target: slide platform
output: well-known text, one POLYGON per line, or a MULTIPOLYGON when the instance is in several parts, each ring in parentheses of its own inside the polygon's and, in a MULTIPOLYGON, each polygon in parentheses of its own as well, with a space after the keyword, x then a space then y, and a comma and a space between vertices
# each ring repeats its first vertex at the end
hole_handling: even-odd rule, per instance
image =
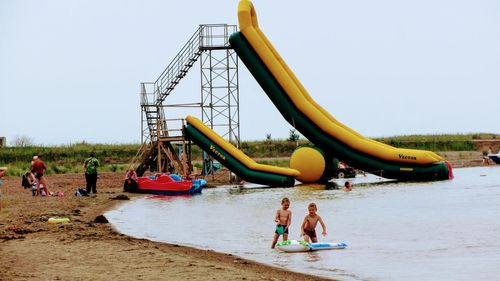
MULTIPOLYGON (((230 42, 240 58, 286 120, 324 153, 327 161, 334 157, 356 168, 385 178, 403 180, 444 180, 453 178, 451 165, 440 156, 431 151, 397 148, 366 138, 337 120, 323 108, 315 102, 258 26, 257 16, 253 4, 247 0, 240 0, 238 10, 238 15, 240 31, 231 35, 230 42)), ((284 30, 284 32, 293 32, 293 30, 284 30)))
POLYGON ((300 176, 300 172, 294 169, 284 168, 260 164, 254 161, 233 145, 225 140, 219 135, 209 128, 200 120, 191 116, 186 117, 187 124, 185 128, 186 137, 194 142, 202 149, 213 157, 241 178, 249 182, 266 185, 274 187, 287 187, 294 186, 295 182, 295 177, 300 176))

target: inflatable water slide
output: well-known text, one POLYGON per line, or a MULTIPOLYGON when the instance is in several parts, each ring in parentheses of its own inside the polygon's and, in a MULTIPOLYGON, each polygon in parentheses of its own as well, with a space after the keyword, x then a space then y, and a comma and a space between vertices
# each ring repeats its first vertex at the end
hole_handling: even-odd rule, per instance
MULTIPOLYGON (((451 165, 440 156, 430 151, 396 148, 364 137, 337 120, 323 108, 315 102, 264 34, 259 27, 255 8, 249 0, 240 0, 238 8, 239 31, 231 35, 230 42, 233 48, 279 111, 288 122, 314 144, 314 146, 299 148, 292 156, 290 168, 295 168, 301 172, 296 178, 304 182, 313 182, 329 176, 327 167, 336 158, 356 168, 385 178, 403 180, 441 180, 453 178, 451 165), (315 165, 310 164, 312 158, 315 165)), ((285 30, 286 33, 294 30, 285 30)))
POLYGON ((259 164, 239 150, 233 145, 225 140, 219 135, 208 127, 200 120, 191 116, 186 117, 187 124, 184 129, 187 138, 193 141, 202 149, 213 157, 241 178, 246 181, 265 185, 275 187, 281 186, 285 187, 294 186, 296 177, 300 176, 300 172, 294 169, 284 168, 267 165, 259 164))

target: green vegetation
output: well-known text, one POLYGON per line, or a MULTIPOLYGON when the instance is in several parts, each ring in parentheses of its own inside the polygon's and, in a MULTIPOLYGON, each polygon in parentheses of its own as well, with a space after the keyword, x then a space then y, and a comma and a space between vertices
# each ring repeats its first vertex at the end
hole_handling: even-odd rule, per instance
POLYGON ((293 142, 298 141, 300 137, 298 133, 297 133, 295 129, 291 129, 289 133, 289 137, 288 137, 287 141, 291 141, 293 142))
POLYGON ((375 140, 400 148, 405 148, 420 149, 434 151, 471 151, 475 149, 473 140, 495 139, 500 138, 500 135, 485 133, 476 133, 474 134, 457 134, 449 135, 451 134, 431 135, 416 135, 398 136, 382 138, 376 138, 375 140))
POLYGON ((288 168, 290 164, 289 164, 290 162, 288 158, 283 159, 278 158, 274 159, 268 159, 255 161, 260 164, 276 166, 280 167, 284 167, 288 168))
MULTIPOLYGON (((33 155, 42 154, 48 166, 47 174, 60 173, 83 173, 83 161, 89 156, 90 152, 94 151, 101 163, 100 172, 125 172, 134 157, 140 148, 140 144, 89 144, 84 142, 70 145, 50 147, 29 146, 25 147, 6 147, 0 148, 0 166, 8 166, 7 175, 19 175, 28 170, 33 155)), ((495 139, 500 139, 500 135, 483 133, 475 134, 435 135, 417 135, 377 138, 376 140, 396 147, 420 149, 435 151, 475 151, 474 140, 495 139)), ((288 140, 273 140, 269 134, 264 141, 245 141, 241 143, 241 149, 252 158, 271 158, 290 157, 297 145, 310 144, 307 140, 300 139, 288 140)), ((288 159, 266 159, 258 161, 259 163, 280 166, 288 166, 288 159)), ((201 160, 201 150, 194 145, 192 149, 193 160, 201 160)), ((197 168, 201 169, 201 163, 194 163, 197 168)))
POLYGON ((41 154, 48 167, 47 174, 84 173, 83 162, 89 156, 90 152, 94 151, 100 161, 102 166, 99 170, 103 172, 120 171, 125 172, 133 158, 141 146, 138 144, 112 145, 102 144, 96 144, 78 143, 70 145, 51 147, 39 147, 35 146, 23 147, 8 147, 0 148, 0 166, 8 166, 7 175, 19 175, 29 170, 33 156, 41 154))
MULTIPOLYGON (((241 143, 241 150, 250 157, 255 158, 264 158, 285 157, 289 157, 297 147, 297 141, 279 140, 267 140, 263 141, 245 141, 241 143)), ((299 140, 298 143, 299 145, 308 144, 309 142, 305 140, 299 140)))
POLYGON ((395 136, 380 138, 374 138, 375 140, 385 142, 392 140, 397 141, 417 142, 424 141, 467 141, 489 139, 495 139, 500 138, 500 135, 488 133, 475 133, 473 134, 452 134, 418 135, 411 135, 395 136))
POLYGON ((406 148, 426 150, 435 151, 465 151, 474 150, 474 143, 470 140, 410 140, 388 139, 390 140, 383 139, 385 140, 378 140, 395 147, 402 148, 406 148))

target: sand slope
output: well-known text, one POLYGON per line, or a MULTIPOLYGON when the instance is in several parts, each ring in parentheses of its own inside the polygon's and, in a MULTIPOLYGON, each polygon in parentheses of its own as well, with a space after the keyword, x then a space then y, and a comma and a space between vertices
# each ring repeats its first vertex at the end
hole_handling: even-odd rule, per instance
POLYGON ((106 173, 100 175, 98 182, 98 194, 87 197, 77 197, 73 195, 78 186, 84 186, 85 182, 82 174, 53 175, 47 177, 50 191, 64 191, 65 197, 32 197, 30 191, 20 188, 20 177, 5 177, 5 184, 2 188, 3 196, 3 208, 0 212, 0 280, 325 280, 318 277, 299 274, 249 261, 230 255, 132 238, 116 233, 109 224, 95 222, 95 218, 122 201, 113 199, 122 194, 122 173, 106 173), (68 224, 47 224, 49 217, 69 217, 72 222, 68 224))

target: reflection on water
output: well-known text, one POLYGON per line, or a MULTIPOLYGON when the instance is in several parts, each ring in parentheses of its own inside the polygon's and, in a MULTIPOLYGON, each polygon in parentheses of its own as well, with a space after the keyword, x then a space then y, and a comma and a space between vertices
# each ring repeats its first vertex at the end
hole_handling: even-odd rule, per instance
MULTIPOLYGON (((455 169, 455 179, 451 181, 420 183, 406 183, 382 182, 376 177, 362 177, 354 179, 355 189, 349 193, 316 185, 274 189, 224 187, 204 190, 202 195, 190 197, 171 197, 145 198, 133 200, 106 214, 111 223, 121 232, 128 235, 163 242, 175 243, 229 253, 296 271, 347 280, 498 280, 500 257, 500 166, 455 169), (348 243, 349 247, 344 250, 335 250, 306 253, 282 253, 270 249, 274 231, 274 215, 284 196, 291 199, 292 222, 290 239, 299 239, 301 222, 307 211, 307 203, 316 202, 329 234, 326 238, 318 237, 324 241, 348 243)), ((343 185, 344 181, 338 181, 339 186, 343 185)))

